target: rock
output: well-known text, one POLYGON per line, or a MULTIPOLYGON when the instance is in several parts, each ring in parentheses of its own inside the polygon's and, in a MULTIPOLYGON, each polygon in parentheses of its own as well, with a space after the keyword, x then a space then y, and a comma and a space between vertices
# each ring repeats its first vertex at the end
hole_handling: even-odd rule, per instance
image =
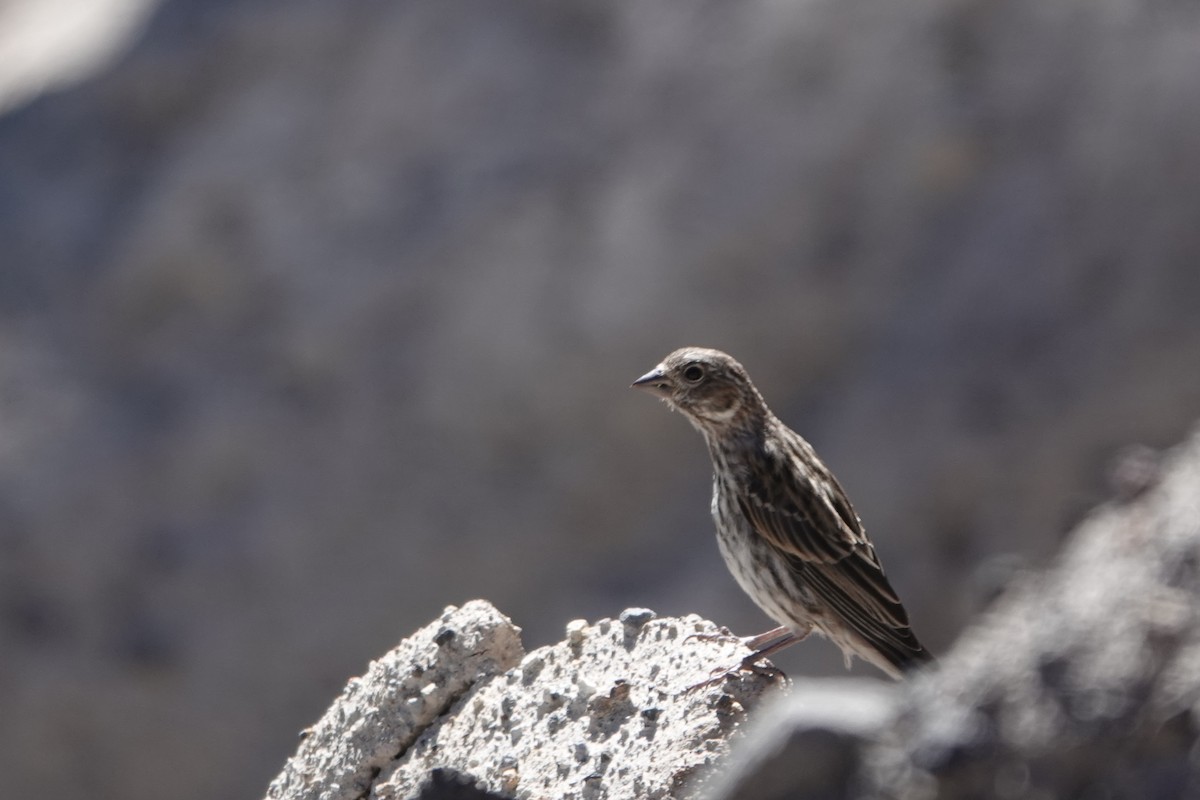
POLYGON ((414 797, 477 797, 479 793, 538 798, 669 798, 701 785, 709 770, 724 754, 748 711, 774 684, 760 674, 742 674, 717 686, 688 691, 708 677, 713 667, 734 664, 747 653, 742 643, 699 617, 655 619, 653 612, 638 608, 588 626, 572 622, 565 641, 533 651, 515 664, 521 650, 515 627, 485 602, 474 601, 420 630, 352 682, 305 740, 268 792, 268 800, 347 800, 368 795, 379 800, 407 800, 414 797))
POLYGON ((861 738, 870 737, 894 720, 899 691, 894 685, 875 680, 843 679, 797 681, 789 693, 757 715, 728 761, 715 775, 710 786, 710 796, 746 800, 831 800, 853 797, 853 780, 862 767, 860 747, 861 738))
POLYGON ((459 608, 449 607, 443 615, 371 665, 364 676, 352 680, 320 721, 304 732, 301 746, 269 788, 266 796, 274 800, 352 800, 364 796, 381 770, 407 748, 473 686, 516 665, 524 654, 518 628, 486 602, 472 601, 459 608))
POLYGON ((478 787, 476 781, 469 776, 451 769, 437 768, 432 771, 428 780, 422 786, 421 792, 415 800, 508 800, 507 796, 487 791, 478 787))

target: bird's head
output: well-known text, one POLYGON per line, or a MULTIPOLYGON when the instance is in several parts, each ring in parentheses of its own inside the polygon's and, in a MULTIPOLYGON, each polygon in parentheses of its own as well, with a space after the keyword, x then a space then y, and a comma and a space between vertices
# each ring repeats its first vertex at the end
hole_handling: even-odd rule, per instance
POLYGON ((688 346, 671 353, 655 368, 634 382, 632 386, 658 396, 688 417, 704 433, 751 422, 766 415, 766 407, 742 365, 730 356, 717 350, 688 346))

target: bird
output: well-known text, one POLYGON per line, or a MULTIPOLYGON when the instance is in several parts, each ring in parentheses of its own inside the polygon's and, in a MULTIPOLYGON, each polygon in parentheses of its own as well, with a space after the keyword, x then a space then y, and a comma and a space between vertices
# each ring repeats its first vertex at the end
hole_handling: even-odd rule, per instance
POLYGON ((686 347, 673 352, 631 386, 661 398, 673 410, 678 411, 704 436, 714 471, 711 511, 723 560, 739 585, 778 626, 744 641, 753 652, 734 667, 700 687, 742 670, 762 671, 756 663, 816 632, 840 647, 847 669, 856 656, 897 680, 934 659, 913 633, 907 612, 885 575, 880 559, 845 491, 810 444, 773 414, 741 364, 727 353, 710 348, 686 347))

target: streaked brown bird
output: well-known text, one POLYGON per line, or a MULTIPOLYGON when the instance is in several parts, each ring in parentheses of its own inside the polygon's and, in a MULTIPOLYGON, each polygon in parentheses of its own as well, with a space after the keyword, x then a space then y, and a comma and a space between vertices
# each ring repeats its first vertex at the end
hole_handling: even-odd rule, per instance
POLYGON ((721 555, 741 588, 781 626, 746 641, 753 652, 740 663, 743 669, 816 631, 841 647, 847 666, 855 655, 898 679, 908 670, 934 660, 911 630, 907 613, 886 577, 875 550, 843 489, 806 440, 786 426, 771 412, 740 363, 721 351, 690 346, 671 353, 657 366, 632 384, 661 398, 681 413, 704 435, 714 468, 712 511, 721 555))

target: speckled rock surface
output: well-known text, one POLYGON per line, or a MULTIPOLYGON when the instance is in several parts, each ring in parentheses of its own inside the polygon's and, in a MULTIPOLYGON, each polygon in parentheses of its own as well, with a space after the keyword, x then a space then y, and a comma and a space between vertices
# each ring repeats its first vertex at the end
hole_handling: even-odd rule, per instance
POLYGON ((305 732, 301 746, 269 788, 267 796, 273 800, 348 800, 365 796, 379 770, 398 756, 469 688, 519 662, 524 653, 519 629, 487 602, 476 600, 457 608, 449 607, 440 618, 424 627, 380 659, 372 663, 364 676, 353 679, 319 722, 305 732))
POLYGON ((402 800, 465 785, 517 798, 644 798, 648 800, 689 796, 704 783, 751 708, 776 682, 766 675, 742 673, 714 686, 695 689, 716 667, 736 664, 747 652, 741 642, 700 617, 658 619, 648 609, 628 609, 618 619, 568 623, 564 640, 522 656, 518 629, 485 601, 472 601, 423 628, 353 681, 307 737, 266 795, 272 800, 346 800, 363 797, 402 800))
POLYGON ((720 635, 716 626, 698 617, 656 619, 645 609, 630 609, 618 620, 604 619, 592 625, 571 623, 565 641, 530 652, 518 667, 474 689, 430 729, 392 768, 382 773, 372 796, 385 800, 403 800, 414 795, 433 769, 447 765, 474 776, 486 788, 518 797, 593 800, 604 798, 669 798, 689 795, 705 778, 706 769, 727 753, 730 737, 739 727, 748 709, 773 684, 767 677, 745 674, 716 687, 692 691, 687 688, 705 680, 714 666, 736 663, 747 651, 733 638, 697 639, 692 634, 720 635))

